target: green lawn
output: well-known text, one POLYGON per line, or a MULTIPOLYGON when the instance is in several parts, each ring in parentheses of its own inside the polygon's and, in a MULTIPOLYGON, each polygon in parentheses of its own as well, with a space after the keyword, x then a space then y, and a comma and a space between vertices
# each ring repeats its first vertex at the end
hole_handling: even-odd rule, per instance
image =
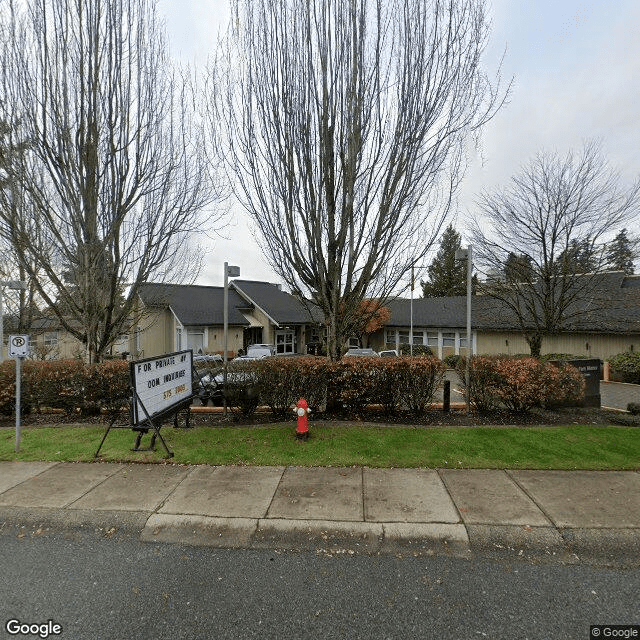
MULTIPOLYGON (((361 426, 312 426, 310 439, 306 442, 296 440, 293 424, 270 426, 178 429, 164 426, 160 432, 176 455, 169 461, 178 464, 231 464, 264 465, 405 467, 535 469, 640 469, 640 429, 636 427, 590 426, 573 425, 557 427, 503 428, 488 427, 435 429, 361 426)), ((15 431, 11 429, 0 430, 0 460, 91 461, 105 431, 104 427, 69 427, 37 428, 23 427, 20 453, 15 453, 15 431)), ((156 452, 131 452, 136 435, 128 429, 112 429, 103 445, 99 459, 104 461, 163 462, 165 453, 159 441, 156 452)), ((147 434, 141 443, 147 447, 150 438, 147 434)))

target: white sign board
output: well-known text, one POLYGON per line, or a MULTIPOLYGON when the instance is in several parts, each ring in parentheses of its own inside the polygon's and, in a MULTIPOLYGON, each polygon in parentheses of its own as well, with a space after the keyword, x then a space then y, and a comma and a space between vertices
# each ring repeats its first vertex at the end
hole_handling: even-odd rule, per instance
POLYGON ((9 349, 8 351, 9 357, 15 358, 28 356, 30 351, 29 342, 29 335, 9 335, 9 349))
POLYGON ((136 393, 133 420, 135 424, 143 423, 146 419, 167 412, 178 403, 190 401, 192 394, 192 364, 193 356, 192 351, 188 350, 153 358, 132 362, 130 366, 131 378, 131 383, 136 393))

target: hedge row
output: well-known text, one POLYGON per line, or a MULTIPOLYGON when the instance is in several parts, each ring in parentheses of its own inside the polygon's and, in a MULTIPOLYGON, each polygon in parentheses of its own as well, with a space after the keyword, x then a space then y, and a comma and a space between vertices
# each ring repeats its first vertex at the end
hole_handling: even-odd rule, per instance
POLYGON ((623 382, 636 384, 640 384, 640 352, 624 352, 616 355, 608 360, 612 376, 623 382))
MULTIPOLYGON (((129 395, 128 363, 119 359, 98 364, 89 365, 77 360, 35 361, 25 360, 22 366, 21 385, 21 402, 24 412, 37 411, 44 407, 63 409, 67 413, 95 414, 102 408, 110 409, 122 405, 129 395)), ((9 360, 0 364, 0 413, 9 414, 15 412, 15 361, 9 360)))
MULTIPOLYGON (((581 373, 575 368, 568 364, 557 365, 531 358, 511 358, 500 356, 476 356, 471 360, 469 392, 470 401, 478 411, 485 412, 505 407, 518 412, 526 412, 535 407, 545 408, 567 404, 577 404, 583 399, 585 384, 581 373)), ((466 363, 464 359, 458 362, 457 372, 464 387, 466 383, 465 368, 466 363)))
MULTIPOLYGON (((359 358, 333 363, 324 358, 273 358, 230 365, 228 403, 246 415, 252 413, 259 404, 269 405, 274 415, 281 417, 289 414, 293 405, 303 396, 315 412, 327 408, 356 413, 369 403, 380 403, 390 412, 400 408, 420 413, 432 399, 442 380, 445 368, 438 359, 430 356, 409 358, 373 359, 359 358)), ((69 414, 93 414, 104 408, 120 407, 129 397, 128 363, 119 359, 89 366, 78 360, 25 361, 22 370, 22 406, 25 412, 39 410, 45 407, 62 409, 69 414)), ((0 413, 9 414, 15 410, 15 362, 7 361, 0 365, 0 413)))
POLYGON ((410 358, 356 358, 333 362, 323 358, 270 358, 256 362, 232 364, 230 368, 231 389, 227 402, 246 414, 251 413, 260 403, 269 406, 274 415, 281 417, 288 414, 295 403, 303 396, 313 411, 334 410, 358 413, 370 403, 382 404, 389 413, 401 408, 420 414, 432 400, 444 376, 444 367, 440 360, 431 356, 421 356, 410 358))
MULTIPOLYGON (((358 414, 368 403, 380 404, 390 413, 400 409, 421 414, 432 400, 442 381, 445 369, 444 363, 432 356, 389 358, 352 358, 333 363, 324 358, 273 358, 230 365, 228 404, 249 415, 260 404, 268 405, 275 416, 287 416, 299 398, 304 397, 313 411, 334 410, 358 414)), ((480 412, 505 407, 517 411, 527 411, 536 406, 546 407, 579 401, 585 389, 581 374, 569 365, 557 366, 530 358, 519 359, 479 356, 471 360, 470 400, 480 412)), ((119 359, 89 366, 76 359, 46 362, 26 361, 23 366, 22 385, 22 404, 26 411, 49 407, 60 408, 69 413, 95 413, 101 409, 118 407, 129 397, 128 363, 119 359)), ((15 410, 15 363, 8 361, 0 364, 0 413, 9 414, 15 410)), ((464 385, 464 358, 458 362, 458 371, 464 385)))

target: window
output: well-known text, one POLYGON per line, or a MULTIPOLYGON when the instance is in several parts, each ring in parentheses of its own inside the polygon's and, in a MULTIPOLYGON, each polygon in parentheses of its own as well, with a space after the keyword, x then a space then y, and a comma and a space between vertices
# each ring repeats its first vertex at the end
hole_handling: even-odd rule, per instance
POLYGON ((120 334, 114 342, 112 348, 112 354, 121 354, 128 351, 129 345, 129 334, 120 334))
POLYGON ((431 332, 427 332, 427 345, 431 347, 438 347, 439 341, 438 332, 434 332, 430 331, 431 332))
POLYGON ((281 331, 276 331, 276 353, 279 354, 295 353, 295 336, 293 331, 287 330, 281 331))
POLYGON ((467 339, 466 334, 461 333, 460 336, 459 344, 461 348, 466 348, 467 346, 467 339))
POLYGON ((182 333, 182 329, 183 328, 179 327, 176 330, 176 350, 178 351, 182 350, 182 339, 183 341, 182 333))
POLYGON ((53 332, 46 332, 44 335, 44 345, 47 347, 54 347, 58 345, 59 341, 59 336, 57 331, 53 332))
POLYGON ((188 331, 187 336, 187 348, 193 350, 194 354, 202 353, 204 349, 204 332, 201 330, 197 330, 193 331, 188 331))
POLYGON ((394 329, 387 329, 385 333, 385 342, 388 344, 395 344, 396 340, 396 330, 394 329))
MULTIPOLYGON (((424 330, 413 330, 413 345, 424 345, 424 330)), ((410 344, 410 331, 406 330, 403 330, 399 332, 400 339, 399 340, 400 344, 410 344)), ((386 342, 394 342, 389 340, 386 342)))
POLYGON ((444 333, 444 331, 442 335, 443 337, 443 347, 455 347, 455 333, 453 332, 448 332, 444 333))

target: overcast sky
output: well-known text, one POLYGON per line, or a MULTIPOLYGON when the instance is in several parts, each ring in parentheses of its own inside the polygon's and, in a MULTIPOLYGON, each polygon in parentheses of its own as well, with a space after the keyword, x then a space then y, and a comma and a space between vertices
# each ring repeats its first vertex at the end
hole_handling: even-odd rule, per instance
MULTIPOLYGON (((629 183, 640 174, 640 2, 636 0, 493 0, 488 4, 493 27, 484 67, 491 73, 495 71, 504 52, 502 75, 505 81, 513 76, 514 82, 509 102, 487 127, 483 136, 482 153, 473 159, 462 190, 456 228, 463 232, 466 213, 473 210, 475 196, 482 188, 490 190, 506 183, 518 169, 540 150, 555 150, 562 154, 581 147, 584 140, 595 138, 601 141, 602 149, 612 166, 619 168, 629 183)), ((227 0, 160 0, 159 10, 165 16, 173 53, 187 61, 204 62, 228 16, 227 0)), ((242 278, 278 281, 258 248, 247 220, 238 215, 235 225, 226 230, 227 239, 212 242, 206 266, 197 283, 222 285, 224 261, 241 266, 242 278)))

